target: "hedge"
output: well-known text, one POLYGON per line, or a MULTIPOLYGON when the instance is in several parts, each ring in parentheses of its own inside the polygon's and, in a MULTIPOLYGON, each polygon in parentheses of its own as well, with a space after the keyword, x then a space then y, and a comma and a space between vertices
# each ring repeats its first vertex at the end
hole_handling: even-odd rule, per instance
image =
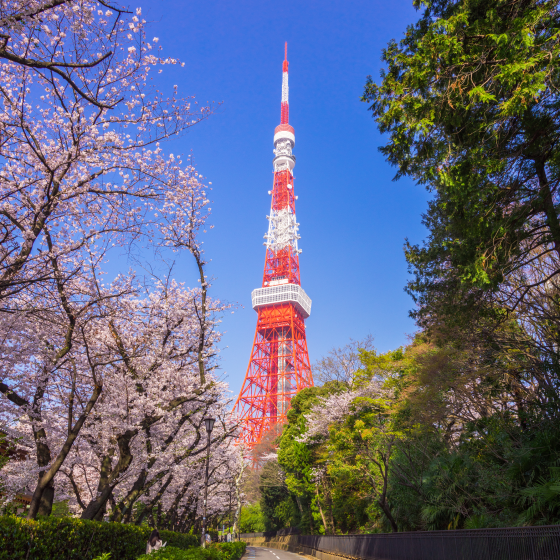
POLYGON ((200 548, 193 548, 188 550, 184 550, 170 546, 169 545, 164 548, 150 554, 145 554, 139 557, 138 560, 239 560, 244 553, 246 548, 246 542, 233 542, 231 543, 223 543, 213 544, 204 549, 200 548))
POLYGON ((239 560, 243 555, 245 551, 247 546, 245 542, 231 542, 229 543, 220 543, 212 546, 217 547, 221 551, 222 555, 222 560, 239 560))
MULTIPOLYGON (((135 560, 140 555, 144 554, 151 528, 119 523, 89 521, 71 518, 48 518, 44 520, 29 520, 11 515, 0 517, 0 560, 90 560, 105 553, 111 553, 111 560, 135 560)), ((178 549, 187 549, 198 545, 200 539, 196 536, 161 530, 160 536, 168 545, 178 549)))

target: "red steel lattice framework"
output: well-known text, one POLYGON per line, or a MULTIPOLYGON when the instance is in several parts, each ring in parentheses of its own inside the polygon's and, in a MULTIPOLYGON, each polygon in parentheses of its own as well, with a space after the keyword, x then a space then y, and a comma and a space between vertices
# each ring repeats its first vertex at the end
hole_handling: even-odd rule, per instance
POLYGON ((282 83, 281 124, 276 127, 274 137, 274 176, 270 215, 268 232, 265 236, 266 253, 262 287, 252 291, 252 304, 258 315, 256 330, 249 364, 243 384, 234 409, 242 428, 240 440, 252 448, 269 429, 286 421, 286 416, 292 397, 303 388, 313 386, 313 381, 308 354, 305 329, 305 319, 310 315, 311 301, 300 285, 298 234, 299 225, 296 221, 293 169, 295 165, 295 157, 291 154, 295 143, 294 129, 289 122, 287 43, 286 43, 282 83))

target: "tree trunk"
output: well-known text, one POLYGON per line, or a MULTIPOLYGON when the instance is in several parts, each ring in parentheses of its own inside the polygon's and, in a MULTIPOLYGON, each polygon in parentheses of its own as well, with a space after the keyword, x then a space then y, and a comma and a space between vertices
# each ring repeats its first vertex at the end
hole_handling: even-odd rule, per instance
POLYGON ((173 531, 175 529, 176 517, 176 508, 173 508, 169 517, 169 521, 168 522, 169 526, 168 528, 173 531))
POLYGON ((378 504, 381 508, 389 521, 393 532, 398 532, 398 527, 386 502, 386 500, 380 501, 382 500, 378 500, 378 504))
MULTIPOLYGON (((46 470, 40 470, 38 476, 37 484, 33 494, 28 515, 28 519, 35 519, 40 510, 42 515, 50 515, 52 508, 52 503, 54 496, 54 482, 46 478, 46 470), (43 495, 48 485, 50 490, 43 495)), ((37 463, 40 469, 48 466, 51 461, 51 456, 50 449, 46 441, 46 433, 43 427, 33 431, 36 444, 37 458, 37 463)), ((36 402, 34 408, 38 408, 36 402)))
POLYGON ((316 486, 316 492, 317 502, 319 510, 323 523, 325 531, 325 534, 329 534, 329 528, 327 524, 323 510, 321 506, 320 497, 318 486, 318 483, 316 486))
POLYGON ((333 514, 332 499, 331 492, 327 481, 324 477, 323 483, 325 490, 325 500, 329 517, 330 529, 331 534, 336 534, 335 529, 334 518, 333 514))
POLYGON ((235 485, 236 507, 234 517, 233 530, 234 534, 238 532, 238 526, 240 514, 242 506, 241 489, 241 483, 246 466, 247 465, 243 464, 239 473, 235 479, 235 485))
POLYGON ((545 170, 544 162, 539 161, 535 161, 535 167, 539 181, 539 185, 541 189, 541 194, 543 202, 543 208, 546 216, 546 220, 552 239, 557 256, 560 257, 560 224, 554 203, 553 197, 545 170))
POLYGON ((100 494, 97 495, 88 505, 80 517, 83 519, 93 520, 98 514, 102 509, 106 507, 106 503, 113 489, 110 484, 106 484, 103 488, 100 494))
MULTIPOLYGON (((389 507, 387 501, 388 482, 389 470, 389 464, 393 446, 395 442, 395 437, 391 436, 390 440, 387 445, 387 448, 385 452, 377 451, 378 459, 371 455, 371 460, 377 467, 383 479, 383 484, 381 492, 377 501, 378 504, 389 521, 393 532, 398 532, 398 527, 389 507)), ((376 485, 375 476, 372 480, 373 485, 376 485)))
POLYGON ((121 522, 125 513, 129 507, 132 507, 132 503, 139 497, 144 487, 146 476, 146 471, 143 469, 140 473, 129 492, 119 503, 116 509, 112 512, 110 520, 113 522, 121 522))
POLYGON ((48 482, 41 495, 37 512, 37 515, 42 516, 50 516, 52 509, 55 489, 53 480, 48 482))
POLYGON ((96 521, 103 521, 105 515, 107 510, 107 502, 105 502, 94 517, 93 520, 96 521))
POLYGON ((130 448, 130 440, 137 434, 137 430, 128 430, 116 439, 119 450, 119 460, 113 471, 111 468, 111 455, 104 456, 102 463, 102 475, 99 481, 96 497, 90 502, 82 514, 81 518, 90 520, 94 519, 100 510, 106 507, 106 503, 110 497, 120 475, 126 471, 132 462, 133 457, 130 448))
POLYGON ((311 506, 311 503, 309 503, 309 525, 311 534, 314 534, 314 525, 313 514, 311 506))
MULTIPOLYGON (((33 496, 28 514, 28 519, 34 519, 38 513, 46 515, 50 515, 54 496, 54 478, 68 455, 86 419, 89 415, 101 393, 102 386, 98 384, 95 388, 83 412, 74 426, 70 431, 60 451, 48 470, 40 472, 38 483, 33 496)), ((44 429, 40 428, 35 434, 38 456, 38 460, 39 466, 46 466, 50 463, 51 459, 50 451, 46 443, 46 435, 44 429)))
POLYGON ((155 518, 156 524, 156 528, 158 528, 159 530, 161 523, 161 513, 162 509, 161 507, 161 503, 158 503, 157 506, 157 512, 155 518))

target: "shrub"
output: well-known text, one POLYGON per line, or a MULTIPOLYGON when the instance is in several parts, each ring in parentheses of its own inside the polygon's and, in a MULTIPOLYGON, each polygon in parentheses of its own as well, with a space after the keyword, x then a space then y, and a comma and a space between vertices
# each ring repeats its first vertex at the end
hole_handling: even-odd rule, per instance
POLYGON ((246 542, 233 542, 227 543, 218 543, 211 546, 210 549, 215 547, 219 549, 222 555, 220 560, 239 560, 243 555, 245 551, 246 547, 246 542))
POLYGON ((139 557, 138 560, 220 560, 218 557, 218 551, 211 548, 207 549, 198 548, 196 549, 184 550, 169 546, 149 554, 144 554, 139 557))
POLYGON ((198 548, 194 548, 187 550, 183 550, 170 546, 161 549, 148 555, 145 554, 139 557, 138 560, 239 560, 245 551, 246 543, 242 542, 235 542, 231 543, 219 543, 210 545, 207 549, 198 548))
MULTIPOLYGON (((0 516, 0 560, 90 560, 105 553, 111 553, 111 560, 134 560, 146 551, 146 545, 151 529, 147 527, 116 523, 89 521, 71 518, 50 518, 43 520, 29 520, 11 516, 0 516)), ((162 530, 160 534, 162 539, 177 550, 184 549, 198 545, 199 537, 162 530)))

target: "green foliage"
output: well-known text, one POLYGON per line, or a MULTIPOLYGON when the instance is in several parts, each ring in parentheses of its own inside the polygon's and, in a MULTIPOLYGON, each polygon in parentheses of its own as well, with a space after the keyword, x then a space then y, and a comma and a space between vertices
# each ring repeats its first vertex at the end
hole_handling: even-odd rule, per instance
POLYGON ((260 503, 260 509, 265 531, 272 531, 292 526, 299 526, 299 515, 294 503, 297 498, 295 495, 291 495, 285 483, 284 475, 276 461, 268 461, 264 466, 261 473, 259 489, 261 494, 260 503))
POLYGON ((284 499, 284 503, 275 508, 276 516, 283 521, 283 527, 296 526, 304 533, 312 533, 321 532, 322 525, 313 477, 313 470, 316 466, 324 461, 320 447, 299 442, 297 438, 306 432, 306 423, 305 416, 317 402, 321 398, 344 390, 345 385, 339 382, 331 381, 322 386, 303 389, 291 400, 291 408, 288 413, 288 423, 284 428, 279 442, 278 461, 285 474, 285 480, 288 493, 284 499))
POLYGON ((68 501, 54 502, 53 504, 51 514, 52 517, 65 518, 70 517, 70 510, 68 506, 68 501))
MULTIPOLYGON (((560 520, 560 482, 558 469, 554 466, 560 459, 560 439, 553 423, 542 423, 537 427, 520 430, 510 420, 495 418, 491 420, 473 423, 456 446, 442 446, 438 455, 431 458, 423 474, 422 499, 415 498, 418 527, 431 529, 492 527, 543 524, 557 524, 560 520)), ((407 493, 407 489, 399 488, 397 480, 393 480, 393 500, 398 501, 407 493)))
MULTIPOLYGON (((406 348, 401 364, 402 378, 394 378, 398 405, 392 413, 404 428, 391 458, 388 500, 401 529, 435 529, 551 523, 560 521, 559 483, 560 448, 558 441, 560 394, 560 284, 560 227, 558 190, 560 186, 560 15, 558 0, 439 0, 415 3, 421 14, 399 43, 392 41, 382 55, 387 65, 379 84, 368 78, 363 97, 389 141, 381 150, 397 169, 397 178, 406 174, 433 193, 424 221, 429 233, 423 246, 407 245, 406 257, 414 276, 407 286, 417 305, 413 315, 423 329, 422 340, 406 348)), ((394 370, 388 361, 365 355, 366 376, 376 361, 379 368, 394 370)))
POLYGON ((550 363, 558 364, 558 286, 548 280, 560 272, 560 225, 557 195, 560 179, 560 96, 560 13, 557 0, 440 0, 417 3, 424 10, 418 22, 410 27, 401 43, 391 42, 382 55, 388 66, 380 85, 368 80, 363 98, 370 106, 381 131, 387 133, 390 140, 381 150, 398 169, 397 176, 409 175, 434 193, 423 221, 430 232, 423 246, 407 245, 406 256, 414 276, 407 289, 419 305, 413 314, 423 327, 457 341, 463 336, 451 327, 484 329, 487 341, 489 329, 512 319, 512 313, 523 313, 515 326, 500 332, 526 357, 530 346, 550 363))
POLYGON ((521 503, 525 504, 529 507, 522 513, 522 520, 528 523, 533 522, 548 524, 551 512, 556 519, 560 518, 560 467, 549 467, 549 477, 539 477, 532 486, 525 488, 521 490, 521 503))
POLYGON ((340 529, 344 532, 356 532, 368 521, 367 512, 369 505, 356 482, 345 469, 335 469, 335 458, 330 449, 320 443, 303 443, 297 440, 307 431, 306 416, 321 398, 336 394, 347 389, 347 384, 331 380, 320 387, 315 387, 302 390, 292 401, 292 406, 288 414, 288 423, 284 428, 280 441, 278 457, 279 463, 286 475, 286 485, 292 500, 286 500, 275 509, 285 521, 285 526, 298 526, 303 533, 324 533, 330 531, 331 511, 338 522, 340 529), (320 483, 321 491, 317 491, 316 470, 324 470, 329 463, 329 478, 336 481, 336 485, 325 479, 320 483), (327 519, 327 528, 323 520, 327 519))
MULTIPOLYGON (((107 553, 120 560, 135 560, 139 555, 144 553, 151 528, 125 524, 89 521, 71 518, 50 518, 43 520, 29 520, 11 516, 1 516, 0 521, 0 560, 88 560, 107 553)), ((186 549, 198 545, 198 537, 167 531, 160 531, 161 538, 171 546, 186 549)))
POLYGON ((281 437, 279 456, 281 467, 299 483, 288 488, 292 495, 315 492, 313 506, 322 508, 322 516, 316 516, 315 532, 330 531, 329 509, 335 533, 392 531, 392 520, 400 531, 473 528, 560 523, 560 426, 555 416, 523 415, 492 408, 502 397, 502 385, 482 368, 466 375, 464 368, 472 359, 456 349, 428 344, 424 336, 418 336, 412 344, 389 353, 362 352, 362 365, 351 382, 356 388, 374 379, 383 381, 376 395, 356 397, 347 415, 333 422, 327 436, 302 443, 295 438, 305 434, 307 417, 311 410, 297 402, 281 437), (475 420, 456 420, 464 405, 491 411, 475 420), (470 385, 478 374, 478 390, 473 392, 470 385), (391 399, 380 398, 390 388, 391 399), (459 391, 462 382, 467 385, 463 394, 459 391), (310 475, 322 471, 321 477, 310 475))
POLYGON ((220 551, 221 555, 220 560, 238 560, 242 557, 245 552, 247 546, 245 542, 240 541, 238 542, 222 543, 218 543, 211 545, 220 551))
POLYGON ((265 525, 260 503, 246 505, 241 508, 239 519, 239 533, 245 533, 261 532, 265 531, 265 525))
POLYGON ((154 552, 140 556, 137 560, 239 560, 245 552, 246 547, 246 543, 242 542, 233 542, 231 543, 216 543, 211 545, 204 549, 200 548, 195 548, 187 550, 181 549, 171 546, 167 546, 164 548, 154 552))
POLYGON ((472 376, 462 380, 455 373, 463 370, 465 362, 463 353, 425 344, 420 336, 418 341, 404 349, 400 396, 393 412, 402 432, 391 460, 388 500, 401 530, 472 528, 559 523, 560 515, 552 474, 560 461, 560 439, 557 418, 516 414, 516 409, 506 412, 492 406, 500 399, 505 398, 502 385, 490 376, 483 367, 474 370, 472 374, 478 376, 478 391, 472 391, 472 376), (454 416, 464 405, 492 411, 476 420, 465 420, 458 427, 454 416), (460 409, 454 408, 461 383, 466 383, 460 409), (485 393, 485 384, 492 389, 485 393))

